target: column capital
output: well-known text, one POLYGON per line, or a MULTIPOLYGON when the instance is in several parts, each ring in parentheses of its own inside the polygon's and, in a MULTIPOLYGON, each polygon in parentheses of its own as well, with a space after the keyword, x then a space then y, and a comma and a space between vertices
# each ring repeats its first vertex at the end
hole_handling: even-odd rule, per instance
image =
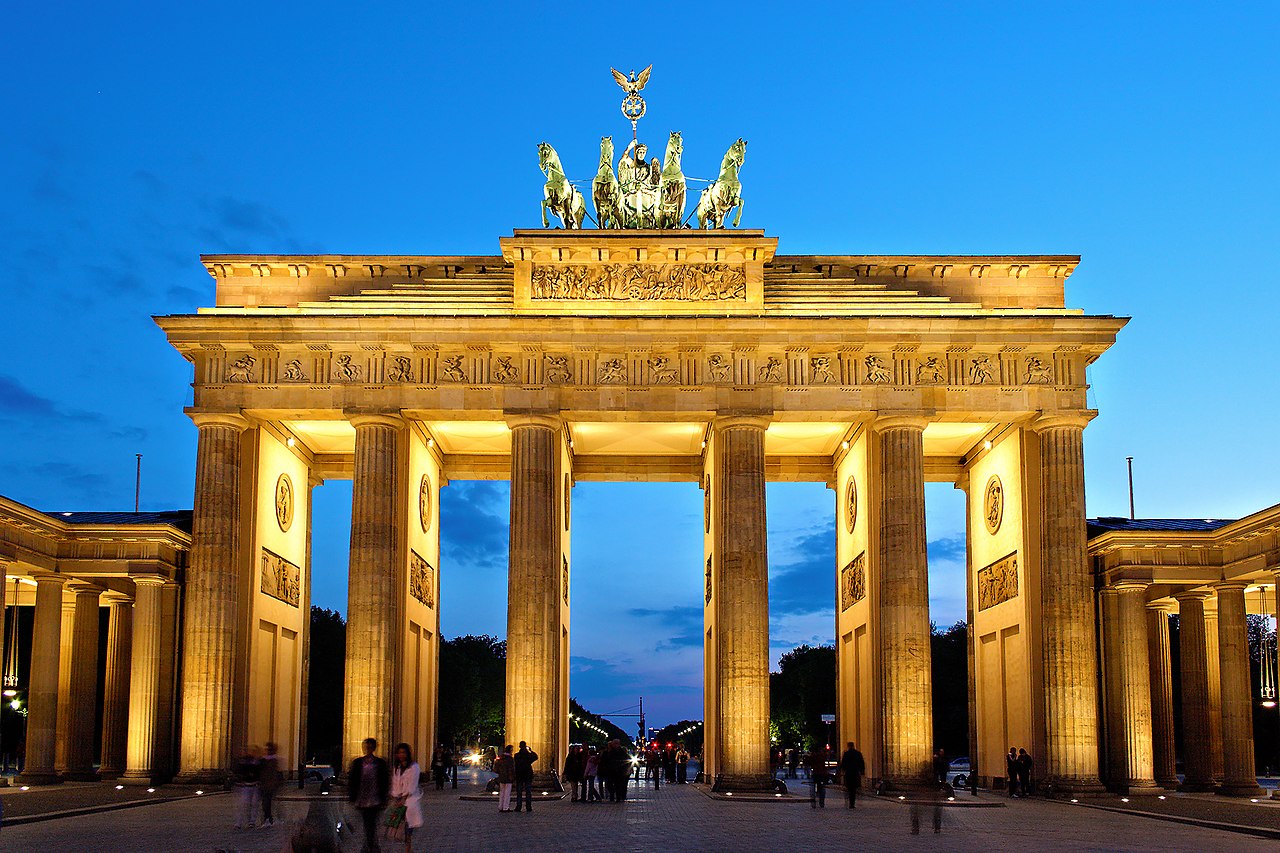
POLYGON ((1213 585, 1215 592, 1230 591, 1238 590, 1243 592, 1250 585, 1247 581, 1241 580, 1225 580, 1214 584, 1213 585))
POLYGON ((767 415, 726 415, 715 417, 712 422, 713 428, 717 431, 742 428, 766 430, 771 422, 771 417, 767 415))
POLYGON ((514 429, 522 427, 537 427, 557 431, 563 429, 565 425, 564 421, 558 414, 544 413, 504 413, 504 419, 509 429, 514 429))
POLYGON ((1028 425, 1031 430, 1038 433, 1044 431, 1057 428, 1077 428, 1083 430, 1098 413, 1093 410, 1085 410, 1083 411, 1042 413, 1028 425))
POLYGON ((1131 591, 1138 590, 1145 591, 1150 584, 1146 581, 1130 579, 1116 580, 1111 585, 1116 591, 1131 591))
POLYGON ((1151 611, 1158 612, 1162 612, 1168 615, 1173 613, 1176 609, 1174 605, 1164 601, 1152 601, 1146 603, 1145 607, 1151 611))
POLYGON ((902 414, 891 414, 889 415, 880 415, 874 418, 871 423, 871 428, 878 432, 900 428, 924 430, 931 421, 922 415, 902 414))
POLYGON ((396 429, 402 429, 407 423, 398 412, 369 412, 345 410, 343 415, 353 427, 357 429, 363 426, 384 426, 396 429))
POLYGON ((60 586, 65 586, 70 579, 66 576, 55 572, 35 570, 30 573, 31 577, 37 584, 51 584, 55 583, 60 586))
POLYGON ((83 596, 92 595, 96 597, 100 596, 104 590, 102 586, 71 577, 66 584, 65 589, 78 597, 83 596))
POLYGON ((1183 590, 1172 595, 1173 598, 1180 603, 1184 601, 1192 601, 1197 600, 1202 602, 1208 599, 1211 595, 1208 591, 1202 590, 1183 590))
POLYGON ((228 427, 243 431, 251 427, 251 422, 239 412, 208 412, 187 410, 187 414, 198 428, 218 426, 228 427))
POLYGON ((135 597, 124 592, 113 590, 106 590, 103 594, 103 598, 110 604, 132 605, 135 597))

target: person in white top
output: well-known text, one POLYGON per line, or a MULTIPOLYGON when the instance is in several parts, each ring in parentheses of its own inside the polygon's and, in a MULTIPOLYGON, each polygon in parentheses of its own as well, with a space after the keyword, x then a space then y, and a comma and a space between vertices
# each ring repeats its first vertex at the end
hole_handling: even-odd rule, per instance
POLYGON ((413 759, 411 749, 407 743, 401 743, 395 748, 390 789, 391 806, 400 805, 405 806, 404 839, 406 853, 411 851, 413 830, 422 826, 424 821, 421 807, 420 772, 419 766, 413 759))

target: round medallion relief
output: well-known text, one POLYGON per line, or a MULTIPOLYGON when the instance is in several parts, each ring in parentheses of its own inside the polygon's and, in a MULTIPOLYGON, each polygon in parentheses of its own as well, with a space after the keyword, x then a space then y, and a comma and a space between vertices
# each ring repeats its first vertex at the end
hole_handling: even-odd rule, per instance
POLYGON ((564 508, 564 526, 565 530, 569 530, 570 526, 571 493, 572 484, 570 476, 567 474, 564 475, 563 496, 564 508))
POLYGON ((291 525, 294 513, 294 495, 292 483, 287 473, 282 473, 278 478, 275 489, 275 514, 281 530, 286 533, 291 525))
POLYGON ((1004 499, 1002 482, 997 475, 992 475, 985 486, 983 505, 984 520, 989 533, 994 535, 999 529, 1003 520, 1004 499))
POLYGON ((420 481, 419 500, 419 517, 421 529, 424 533, 430 529, 432 512, 432 497, 433 487, 429 475, 424 474, 420 481))
POLYGON ((853 477, 848 477, 845 493, 846 525, 847 530, 850 534, 854 531, 857 517, 857 509, 858 497, 856 483, 853 477))

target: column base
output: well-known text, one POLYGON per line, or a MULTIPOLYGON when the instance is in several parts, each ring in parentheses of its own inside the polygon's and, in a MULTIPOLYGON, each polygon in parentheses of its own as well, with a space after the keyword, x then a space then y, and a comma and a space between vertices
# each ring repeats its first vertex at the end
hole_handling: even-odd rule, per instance
POLYGON ((67 771, 62 774, 62 778, 67 781, 88 782, 101 781, 99 776, 94 770, 77 770, 75 771, 67 771))
POLYGON ((131 774, 127 771, 115 779, 118 783, 125 786, 150 787, 160 784, 159 777, 148 774, 143 775, 135 774, 131 774))
POLYGON ((1212 781, 1185 781, 1178 785, 1176 789, 1178 792, 1195 793, 1213 793, 1217 788, 1217 784, 1212 781))
POLYGON ((1101 795, 1107 793, 1107 788, 1099 780, 1050 780, 1035 782, 1037 792, 1045 796, 1060 795, 1101 795))
POLYGON ((1164 788, 1158 785, 1153 781, 1142 781, 1129 783, 1127 793, 1131 796, 1156 796, 1164 793, 1164 788))
POLYGON ((1169 791, 1174 791, 1178 790, 1180 783, 1178 779, 1174 778, 1172 779, 1158 779, 1156 782, 1157 787, 1169 791))
POLYGON ((1267 795, 1266 791, 1255 783, 1253 784, 1225 784, 1219 785, 1215 793, 1222 796, 1243 798, 1246 797, 1263 797, 1267 795))
POLYGON ((63 782, 63 778, 57 773, 53 771, 47 772, 25 772, 17 776, 16 780, 20 785, 40 786, 60 784, 63 782))
POLYGON ((211 770, 205 770, 178 774, 172 780, 174 784, 185 785, 195 785, 224 786, 228 781, 228 775, 227 771, 211 770))
POLYGON ((768 775, 739 775, 721 774, 715 778, 711 791, 718 793, 772 793, 780 790, 779 781, 768 775))

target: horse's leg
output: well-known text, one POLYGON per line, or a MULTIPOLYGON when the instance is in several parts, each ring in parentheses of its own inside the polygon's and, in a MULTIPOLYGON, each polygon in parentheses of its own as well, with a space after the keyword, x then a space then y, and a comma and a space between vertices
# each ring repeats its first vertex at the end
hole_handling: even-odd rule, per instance
POLYGON ((741 196, 738 196, 737 201, 737 212, 733 223, 733 227, 737 228, 739 225, 743 211, 744 201, 741 196))
POLYGON ((549 222, 547 214, 548 206, 548 201, 545 197, 541 205, 541 212, 543 227, 548 228, 549 226, 549 222))

